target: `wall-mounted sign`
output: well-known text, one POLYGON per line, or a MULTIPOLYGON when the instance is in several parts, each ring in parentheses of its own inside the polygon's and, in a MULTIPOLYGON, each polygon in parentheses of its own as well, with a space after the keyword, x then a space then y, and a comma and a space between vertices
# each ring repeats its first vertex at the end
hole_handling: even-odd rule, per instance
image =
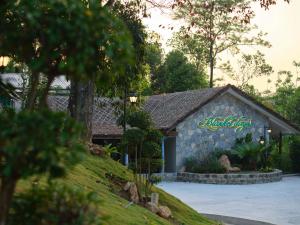
POLYGON ((229 116, 227 117, 210 117, 205 119, 198 124, 198 127, 201 128, 206 128, 210 130, 215 131, 221 128, 232 128, 236 130, 236 131, 240 131, 246 128, 253 126, 252 119, 248 118, 242 116, 242 117, 233 116, 229 116))

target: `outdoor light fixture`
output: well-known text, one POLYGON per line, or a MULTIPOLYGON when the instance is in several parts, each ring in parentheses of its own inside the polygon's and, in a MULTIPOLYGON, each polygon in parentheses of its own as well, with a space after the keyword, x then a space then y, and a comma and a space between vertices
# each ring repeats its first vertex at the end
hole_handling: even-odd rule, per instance
POLYGON ((261 136, 259 142, 259 143, 263 145, 265 142, 264 138, 265 137, 261 136))
POLYGON ((6 67, 9 62, 10 58, 9 60, 9 57, 5 56, 0 56, 0 65, 1 71, 3 71, 5 67, 6 67))
POLYGON ((270 127, 268 128, 267 129, 268 134, 269 133, 273 132, 272 131, 270 127))
POLYGON ((129 97, 130 102, 132 103, 136 103, 137 101, 137 95, 136 97, 135 93, 131 93, 129 97))

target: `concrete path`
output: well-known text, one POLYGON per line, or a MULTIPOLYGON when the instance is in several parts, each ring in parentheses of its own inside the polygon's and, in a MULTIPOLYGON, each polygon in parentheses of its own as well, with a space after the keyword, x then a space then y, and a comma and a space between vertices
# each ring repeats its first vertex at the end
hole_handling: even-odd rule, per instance
POLYGON ((176 182, 161 182, 158 186, 187 204, 199 212, 207 214, 213 214, 226 216, 243 218, 251 220, 256 220, 271 223, 278 225, 300 225, 300 176, 295 176, 293 177, 284 177, 282 181, 273 183, 246 185, 221 185, 203 184, 176 182))

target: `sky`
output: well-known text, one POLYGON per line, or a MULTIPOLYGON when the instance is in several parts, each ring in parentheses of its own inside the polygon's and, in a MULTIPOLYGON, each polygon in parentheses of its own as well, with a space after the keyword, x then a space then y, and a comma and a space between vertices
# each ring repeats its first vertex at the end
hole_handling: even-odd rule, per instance
MULTIPOLYGON (((286 3, 282 0, 278 0, 277 5, 271 6, 269 10, 265 10, 260 7, 258 3, 253 4, 253 9, 256 15, 252 22, 252 23, 257 25, 259 30, 267 33, 265 39, 271 43, 272 47, 270 48, 257 48, 265 54, 267 62, 273 67, 274 72, 270 77, 274 84, 268 87, 272 90, 274 90, 274 85, 277 78, 277 72, 281 70, 289 70, 296 74, 295 67, 291 64, 294 60, 298 62, 300 61, 300 4, 300 0, 291 0, 289 4, 286 3)), ((144 19, 144 23, 148 28, 160 34, 164 50, 167 52, 172 49, 166 44, 168 39, 172 38, 172 33, 178 28, 182 22, 178 21, 172 20, 170 13, 156 9, 150 9, 151 17, 144 19), (174 26, 176 28, 172 31, 166 27, 174 26), (165 28, 159 27, 161 25, 165 26, 165 28)), ((263 91, 267 89, 267 78, 257 78, 252 81, 252 83, 258 90, 263 91)), ((216 78, 224 77, 225 79, 224 84, 231 82, 225 75, 218 71, 216 78)), ((227 56, 224 54, 221 59, 225 60, 227 56)), ((245 53, 248 53, 246 49, 245 53)))

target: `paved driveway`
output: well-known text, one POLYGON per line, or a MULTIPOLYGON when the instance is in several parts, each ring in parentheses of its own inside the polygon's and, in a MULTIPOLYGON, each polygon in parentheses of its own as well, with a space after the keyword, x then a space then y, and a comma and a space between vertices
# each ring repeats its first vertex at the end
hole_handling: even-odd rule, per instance
POLYGON ((282 181, 273 183, 248 185, 221 185, 203 184, 176 182, 161 182, 158 186, 187 204, 196 210, 202 213, 213 214, 236 217, 267 222, 279 225, 300 225, 300 177, 285 177, 282 181))

